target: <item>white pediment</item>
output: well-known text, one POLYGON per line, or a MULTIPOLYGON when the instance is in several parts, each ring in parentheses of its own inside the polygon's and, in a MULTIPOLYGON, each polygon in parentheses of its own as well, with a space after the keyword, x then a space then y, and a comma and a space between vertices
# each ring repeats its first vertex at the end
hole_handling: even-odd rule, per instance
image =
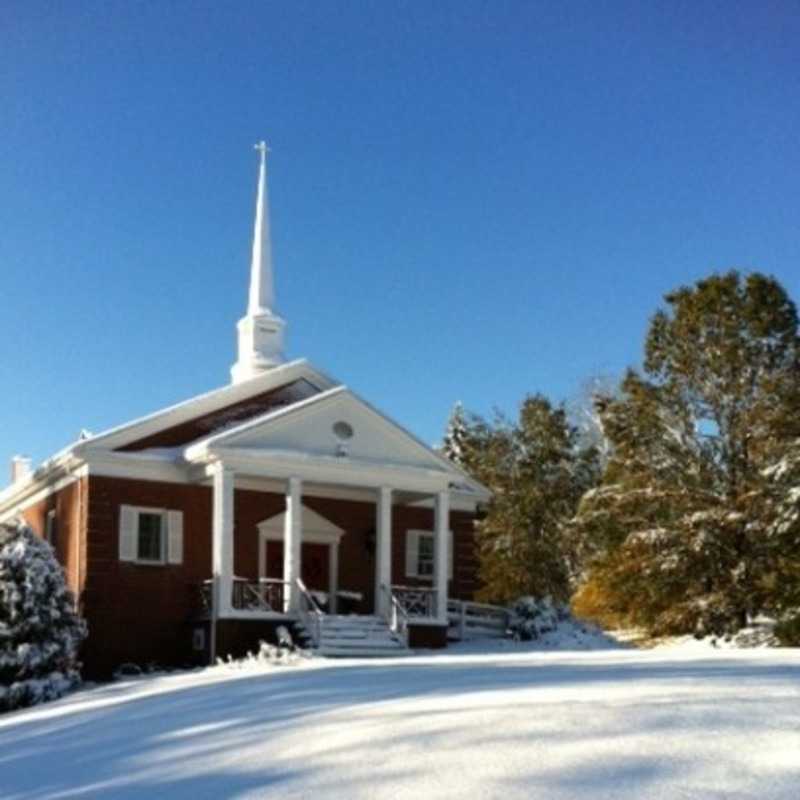
POLYGON ((235 448, 240 452, 248 450, 267 452, 293 453, 310 456, 337 457, 351 461, 449 472, 447 463, 437 454, 402 428, 342 387, 331 391, 292 408, 214 437, 214 444, 235 448))
MULTIPOLYGON (((325 517, 304 505, 302 507, 301 520, 302 536, 304 541, 327 543, 338 541, 345 532, 339 527, 325 517)), ((268 539, 282 540, 284 535, 285 511, 265 520, 258 524, 259 532, 268 539)))

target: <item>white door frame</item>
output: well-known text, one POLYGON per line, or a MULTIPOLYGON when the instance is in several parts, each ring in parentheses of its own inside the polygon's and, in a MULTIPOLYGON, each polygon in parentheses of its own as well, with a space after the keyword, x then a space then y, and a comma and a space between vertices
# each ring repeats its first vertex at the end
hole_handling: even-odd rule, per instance
MULTIPOLYGON (((303 543, 323 544, 329 546, 329 611, 335 614, 337 603, 339 552, 340 541, 345 531, 326 518, 304 505, 302 509, 301 536, 301 548, 303 543)), ((284 527, 285 511, 280 513, 257 524, 259 545, 259 579, 267 578, 267 541, 284 541, 284 527)))

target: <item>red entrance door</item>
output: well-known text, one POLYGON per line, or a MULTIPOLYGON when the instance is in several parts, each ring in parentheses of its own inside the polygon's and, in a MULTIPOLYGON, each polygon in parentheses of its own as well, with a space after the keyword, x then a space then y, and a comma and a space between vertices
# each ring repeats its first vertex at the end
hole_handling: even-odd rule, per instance
MULTIPOLYGON (((330 590, 330 579, 329 544, 303 543, 301 547, 301 577, 308 589, 325 592, 330 590)), ((283 579, 283 541, 266 541, 267 551, 266 555, 267 577, 283 579)))

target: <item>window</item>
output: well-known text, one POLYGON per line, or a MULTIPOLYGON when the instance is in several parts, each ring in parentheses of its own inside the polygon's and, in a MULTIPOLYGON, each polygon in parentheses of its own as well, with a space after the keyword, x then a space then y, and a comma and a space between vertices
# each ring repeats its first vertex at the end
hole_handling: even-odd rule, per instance
MULTIPOLYGON (((406 534, 406 577, 422 579, 428 581, 433 581, 435 570, 435 538, 432 531, 408 530, 406 534)), ((454 551, 453 544, 453 533, 449 530, 448 543, 448 579, 452 580, 454 551)))
POLYGON ((434 573, 434 535, 425 533, 419 535, 417 554, 417 568, 416 573, 418 577, 431 577, 434 573))
POLYGON ((165 544, 164 527, 165 517, 164 513, 139 512, 137 527, 137 561, 144 561, 161 562, 165 561, 165 544))
POLYGON ((45 522, 45 539, 55 551, 57 548, 58 536, 57 513, 55 509, 53 509, 49 511, 48 510, 45 522))
POLYGON ((180 564, 183 560, 183 515, 182 511, 137 507, 122 505, 120 509, 119 528, 119 560, 151 565, 180 564))

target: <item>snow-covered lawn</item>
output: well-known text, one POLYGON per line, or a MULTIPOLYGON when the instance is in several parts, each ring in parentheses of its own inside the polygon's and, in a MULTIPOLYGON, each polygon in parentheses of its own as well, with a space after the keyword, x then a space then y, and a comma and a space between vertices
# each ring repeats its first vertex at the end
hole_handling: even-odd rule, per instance
POLYGON ((0 798, 228 798, 540 798, 638 798, 748 798, 796 800, 800 795, 800 650, 717 651, 696 646, 646 651, 611 649, 582 652, 541 652, 523 645, 499 647, 488 653, 473 645, 442 654, 387 661, 308 661, 297 667, 274 667, 258 672, 220 668, 137 679, 81 691, 53 704, 0 717, 0 798))

